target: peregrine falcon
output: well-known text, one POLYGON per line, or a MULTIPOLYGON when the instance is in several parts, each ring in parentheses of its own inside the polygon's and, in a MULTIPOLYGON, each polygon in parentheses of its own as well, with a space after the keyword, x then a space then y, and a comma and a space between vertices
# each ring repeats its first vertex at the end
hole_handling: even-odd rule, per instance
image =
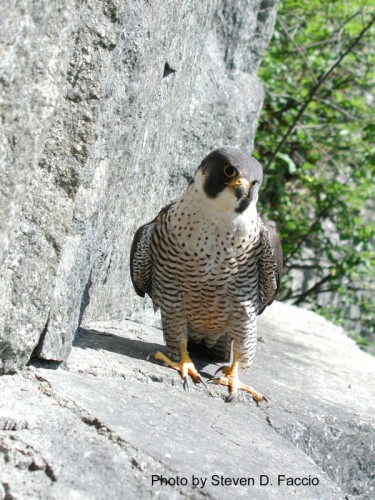
POLYGON ((212 381, 229 387, 228 401, 232 400, 240 389, 250 393, 257 402, 266 399, 253 388, 240 382, 238 368, 248 369, 254 357, 257 339, 256 319, 274 299, 278 292, 282 263, 282 253, 280 241, 275 231, 263 222, 257 212, 258 191, 263 177, 262 167, 255 159, 237 148, 225 146, 211 152, 202 162, 196 171, 193 179, 179 200, 163 208, 155 219, 139 228, 135 234, 131 249, 130 264, 132 282, 137 294, 143 297, 147 294, 152 298, 155 309, 160 308, 163 332, 169 356, 177 361, 171 359, 161 352, 154 353, 154 357, 180 372, 186 389, 189 375, 195 382, 203 382, 188 353, 188 342, 203 344, 208 348, 220 352, 228 359, 228 352, 232 349, 231 364, 220 368, 223 374, 212 381))

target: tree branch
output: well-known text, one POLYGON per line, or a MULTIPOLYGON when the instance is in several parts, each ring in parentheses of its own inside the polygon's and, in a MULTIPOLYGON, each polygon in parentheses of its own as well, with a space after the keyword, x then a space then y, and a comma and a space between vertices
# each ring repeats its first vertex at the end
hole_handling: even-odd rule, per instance
MULTIPOLYGON (((317 264, 305 264, 292 263, 288 268, 288 269, 303 270, 310 270, 319 268, 321 270, 327 269, 326 270, 330 269, 329 265, 324 267, 317 264)), ((310 261, 313 259, 309 259, 310 261)))
POLYGON ((318 98, 317 96, 316 101, 320 102, 333 109, 337 111, 346 117, 351 121, 354 121, 358 119, 358 118, 339 106, 326 100, 322 98, 318 98))
MULTIPOLYGON (((319 46, 326 45, 333 43, 337 43, 336 37, 332 35, 332 37, 325 40, 318 41, 313 43, 306 46, 300 47, 293 50, 288 51, 289 53, 293 53, 298 52, 301 50, 307 50, 311 48, 314 48, 319 46)), ((341 26, 340 29, 336 31, 333 35, 336 35, 341 33, 343 27, 351 21, 356 17, 363 12, 361 8, 360 10, 355 13, 346 20, 344 22, 341 26)))
POLYGON ((312 77, 315 84, 317 83, 317 79, 303 52, 294 39, 289 33, 287 29, 281 19, 278 20, 278 21, 284 33, 293 45, 303 60, 312 77))
POLYGON ((326 216, 329 211, 331 207, 331 205, 324 207, 324 209, 317 216, 314 221, 311 225, 308 230, 300 239, 296 245, 291 251, 288 256, 285 257, 284 262, 284 267, 298 251, 308 238, 314 231, 317 224, 319 223, 322 218, 326 216))
POLYGON ((300 49, 295 48, 288 51, 286 52, 289 54, 294 54, 298 52, 299 52, 299 50, 305 51, 310 49, 313 48, 331 44, 336 43, 336 39, 333 37, 327 39, 315 42, 304 46, 298 48, 300 49))
POLYGON ((359 35, 350 45, 339 57, 325 73, 320 77, 315 85, 311 89, 307 98, 305 102, 300 109, 297 115, 279 143, 276 149, 265 167, 266 172, 282 148, 290 135, 303 115, 305 111, 314 98, 315 95, 321 86, 334 70, 342 61, 352 50, 360 41, 375 21, 375 15, 361 32, 359 35))
POLYGON ((298 305, 303 302, 304 302, 306 298, 310 295, 319 293, 319 288, 325 283, 331 281, 334 277, 330 274, 329 274, 324 277, 318 282, 307 290, 301 294, 300 294, 298 298, 294 303, 293 301, 293 305, 298 305))

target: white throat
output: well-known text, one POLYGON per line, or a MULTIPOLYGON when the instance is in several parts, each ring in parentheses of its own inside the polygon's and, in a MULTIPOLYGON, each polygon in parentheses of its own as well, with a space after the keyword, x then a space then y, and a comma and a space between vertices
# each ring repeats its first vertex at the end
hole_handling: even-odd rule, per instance
POLYGON ((247 209, 240 213, 235 212, 238 202, 230 189, 224 189, 216 198, 209 198, 204 191, 204 175, 198 170, 193 183, 188 187, 181 200, 188 210, 198 210, 204 213, 205 219, 210 219, 215 226, 230 228, 231 231, 239 234, 248 234, 253 232, 254 228, 257 224, 257 211, 256 206, 258 195, 252 202, 247 209))

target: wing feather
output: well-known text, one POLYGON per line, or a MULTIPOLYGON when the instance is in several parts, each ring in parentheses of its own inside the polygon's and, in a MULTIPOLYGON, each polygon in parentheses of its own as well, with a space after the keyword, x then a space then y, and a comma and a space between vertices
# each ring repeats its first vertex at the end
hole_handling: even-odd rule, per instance
POLYGON ((138 228, 133 239, 130 255, 130 269, 132 282, 135 290, 139 296, 144 297, 146 293, 151 297, 152 290, 151 267, 151 256, 150 245, 155 222, 155 220, 138 228))
POLYGON ((283 260, 282 249, 280 240, 275 230, 270 226, 266 224, 261 220, 260 234, 262 249, 259 261, 259 279, 258 283, 259 295, 259 316, 263 312, 266 307, 271 304, 276 297, 279 289, 282 270, 283 260))
POLYGON ((131 278, 135 291, 139 296, 144 297, 147 293, 152 299, 152 267, 151 242, 154 229, 158 223, 160 217, 165 215, 174 203, 171 203, 164 207, 152 221, 138 228, 134 236, 130 253, 130 268, 131 278))

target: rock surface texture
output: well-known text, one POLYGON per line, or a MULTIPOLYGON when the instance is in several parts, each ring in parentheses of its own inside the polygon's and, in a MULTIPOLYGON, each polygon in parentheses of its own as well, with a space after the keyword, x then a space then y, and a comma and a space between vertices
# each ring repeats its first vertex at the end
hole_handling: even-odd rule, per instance
MULTIPOLYGON (((373 426, 373 403, 375 396, 375 359, 360 350, 341 330, 315 314, 275 302, 259 319, 259 343, 254 365, 242 379, 267 395, 269 401, 258 406, 244 393, 235 403, 225 404, 226 388, 221 386, 193 387, 185 393, 178 372, 146 360, 149 353, 162 347, 162 331, 133 321, 90 323, 80 330, 68 361, 57 369, 48 368, 47 361, 32 365, 15 375, 0 377, 0 498, 64 498, 91 499, 206 498, 222 500, 235 498, 274 499, 372 499, 375 493, 375 430, 373 426), (307 485, 287 485, 284 478, 306 478, 307 485), (160 477, 169 480, 169 484, 161 483, 160 477), (201 482, 194 487, 193 477, 201 482)), ((202 373, 212 375, 217 367, 202 360, 195 359, 202 373)))
POLYGON ((73 338, 82 317, 86 320, 121 319, 144 306, 132 291, 128 270, 129 248, 135 228, 154 216, 162 206, 178 197, 201 160, 212 148, 229 143, 250 151, 263 95, 256 73, 271 36, 276 13, 276 0, 241 0, 237 2, 222 0, 164 0, 159 2, 110 0, 83 2, 76 0, 30 2, 22 0, 2 3, 0 7, 1 78, 0 191, 0 372, 11 373, 23 367, 32 355, 49 360, 64 361, 70 352, 73 338))

